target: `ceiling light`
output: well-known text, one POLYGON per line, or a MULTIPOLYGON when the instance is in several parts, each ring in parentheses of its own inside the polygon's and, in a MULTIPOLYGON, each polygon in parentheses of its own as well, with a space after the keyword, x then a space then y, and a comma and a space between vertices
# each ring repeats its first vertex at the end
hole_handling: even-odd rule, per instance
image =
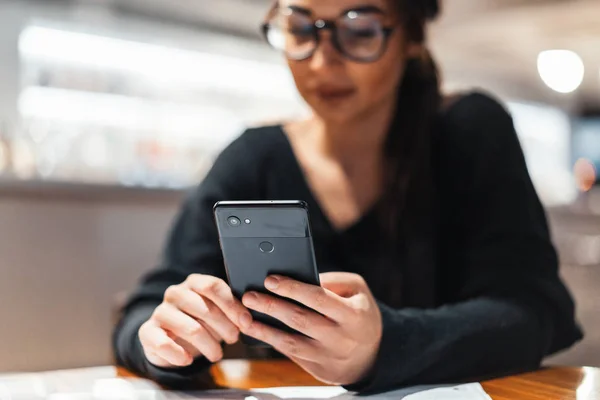
POLYGON ((580 56, 574 52, 569 50, 548 50, 540 53, 537 61, 539 74, 544 83, 550 88, 555 91, 564 94, 573 92, 579 88, 583 81, 585 72, 584 64, 580 56))
POLYGON ((28 26, 21 32, 19 40, 19 51, 22 58, 74 66, 82 68, 111 71, 116 71, 137 77, 143 77, 153 82, 180 86, 185 88, 196 87, 228 91, 253 96, 264 96, 270 98, 294 100, 296 95, 294 83, 286 66, 246 59, 126 40, 84 33, 37 26, 28 26))

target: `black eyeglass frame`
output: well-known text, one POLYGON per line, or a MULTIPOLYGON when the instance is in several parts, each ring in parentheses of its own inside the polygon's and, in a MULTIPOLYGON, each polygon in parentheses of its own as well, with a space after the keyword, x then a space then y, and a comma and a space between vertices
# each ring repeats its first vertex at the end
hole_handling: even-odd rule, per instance
MULTIPOLYGON (((331 40, 334 47, 341 55, 349 60, 360 63, 370 63, 379 60, 383 55, 387 49, 390 37, 396 27, 382 27, 383 40, 380 51, 371 57, 365 58, 359 57, 355 57, 345 51, 339 40, 337 24, 334 20, 317 19, 313 24, 311 32, 315 42, 314 48, 305 56, 299 57, 295 57, 284 51, 285 56, 295 61, 303 61, 312 57, 318 48, 321 41, 321 36, 320 31, 327 30, 331 30, 331 40)), ((270 46, 279 51, 282 50, 276 48, 270 43, 268 34, 272 26, 268 21, 261 25, 261 31, 264 38, 270 46)), ((350 10, 341 14, 340 18, 345 16, 354 10, 350 10)))

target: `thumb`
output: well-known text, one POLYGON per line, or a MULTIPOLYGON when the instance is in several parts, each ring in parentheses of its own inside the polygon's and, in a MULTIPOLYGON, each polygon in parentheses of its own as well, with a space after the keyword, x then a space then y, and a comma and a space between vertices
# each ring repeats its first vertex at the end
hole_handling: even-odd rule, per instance
POLYGON ((360 275, 351 273, 341 272, 320 273, 321 286, 326 289, 342 297, 348 298, 362 292, 367 286, 364 280, 360 275))

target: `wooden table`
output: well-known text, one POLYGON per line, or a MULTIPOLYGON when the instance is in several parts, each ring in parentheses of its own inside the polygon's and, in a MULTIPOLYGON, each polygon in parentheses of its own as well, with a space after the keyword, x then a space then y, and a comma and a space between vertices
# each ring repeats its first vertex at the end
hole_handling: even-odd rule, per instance
MULTIPOLYGON (((600 400, 600 368, 551 368, 531 373, 499 379, 481 383, 487 393, 495 400, 600 400)), ((16 399, 39 400, 45 399, 44 390, 51 389, 51 393, 97 393, 109 393, 122 393, 124 385, 139 390, 157 390, 157 385, 145 380, 137 378, 127 371, 110 367, 94 368, 13 375, 8 379, 21 395, 28 389, 31 395, 16 399)), ((278 386, 317 386, 321 384, 294 364, 287 361, 260 361, 228 360, 215 365, 211 370, 212 379, 209 385, 228 388, 243 389, 278 386)), ((78 400, 85 399, 93 400, 99 397, 72 397, 64 396, 59 398, 78 400)), ((0 376, 0 390, 5 385, 7 376, 0 376)))
MULTIPOLYGON (((530 373, 484 382, 482 384, 487 393, 495 400, 600 400, 600 369, 587 367, 579 368, 550 368, 530 373)), ((213 378, 218 385, 227 387, 243 389, 274 386, 312 386, 321 384, 294 364, 287 361, 258 361, 228 360, 215 365, 211 371, 213 378)))

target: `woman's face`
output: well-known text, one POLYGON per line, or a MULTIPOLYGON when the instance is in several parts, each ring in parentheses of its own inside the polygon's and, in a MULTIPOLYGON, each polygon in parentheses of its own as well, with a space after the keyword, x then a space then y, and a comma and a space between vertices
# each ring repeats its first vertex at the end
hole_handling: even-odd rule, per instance
POLYGON ((398 22, 397 14, 392 0, 279 0, 279 9, 286 9, 290 7, 303 13, 313 22, 319 20, 339 21, 341 16, 346 15, 351 10, 372 9, 376 12, 366 12, 362 20, 394 28, 388 40, 387 46, 381 57, 374 61, 365 63, 351 61, 340 53, 331 42, 331 30, 320 31, 320 43, 312 56, 305 60, 299 61, 288 58, 288 63, 299 92, 315 113, 326 120, 337 122, 342 122, 362 117, 389 101, 393 103, 403 74, 407 58, 412 50, 398 22))

